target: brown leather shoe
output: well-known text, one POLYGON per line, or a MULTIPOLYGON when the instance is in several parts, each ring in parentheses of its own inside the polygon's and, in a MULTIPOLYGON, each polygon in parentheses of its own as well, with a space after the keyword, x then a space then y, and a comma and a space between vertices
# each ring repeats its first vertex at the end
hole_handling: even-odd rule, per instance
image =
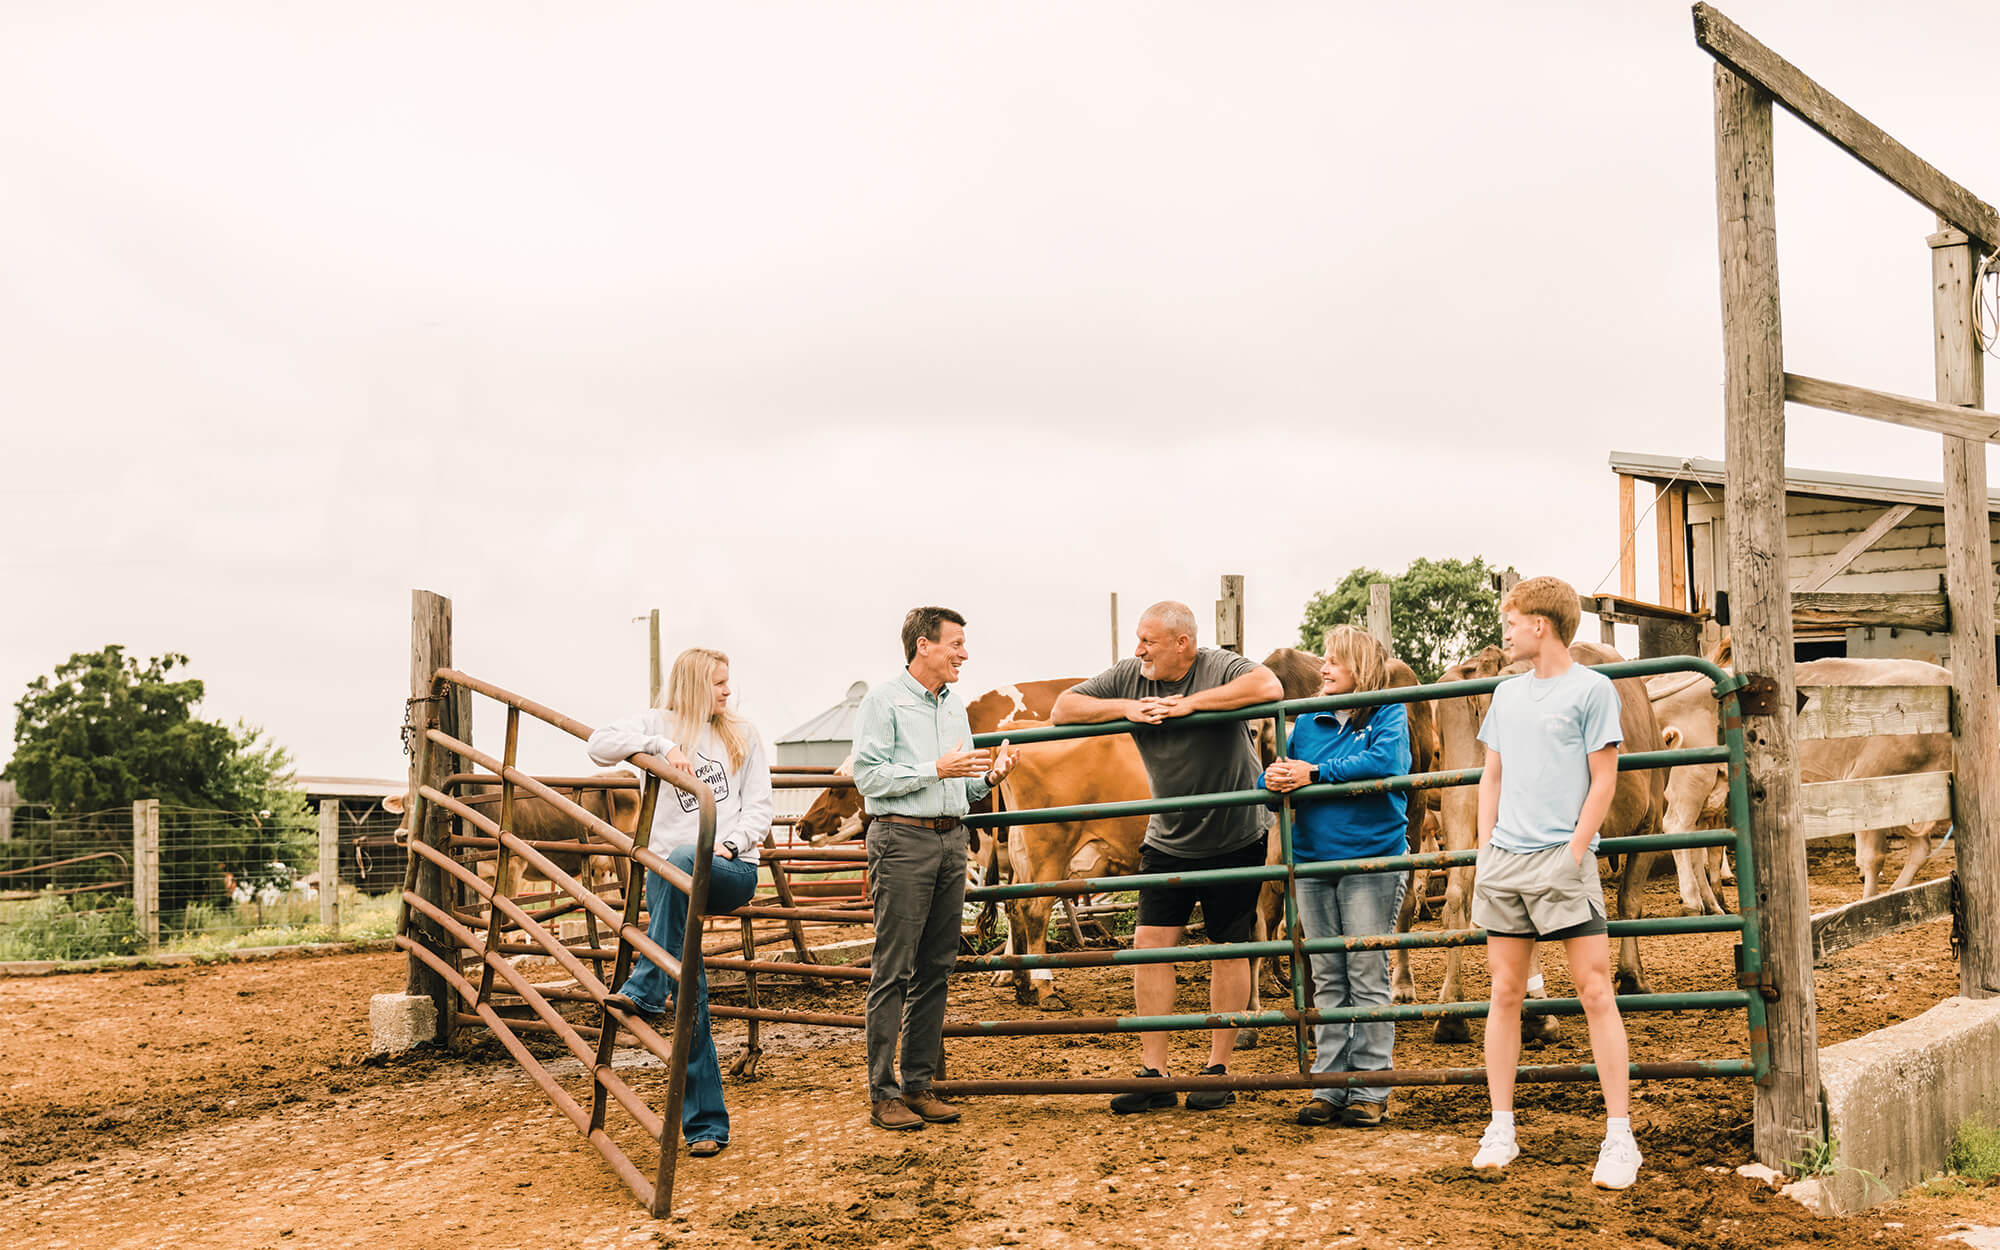
POLYGON ((918 1131, 926 1127, 923 1119, 900 1099, 889 1099, 872 1103, 870 1119, 872 1124, 880 1128, 893 1131, 918 1131))
POLYGON ((903 1103, 926 1122, 936 1124, 954 1123, 962 1117, 960 1109, 948 1103, 928 1090, 918 1094, 904 1096, 903 1103))

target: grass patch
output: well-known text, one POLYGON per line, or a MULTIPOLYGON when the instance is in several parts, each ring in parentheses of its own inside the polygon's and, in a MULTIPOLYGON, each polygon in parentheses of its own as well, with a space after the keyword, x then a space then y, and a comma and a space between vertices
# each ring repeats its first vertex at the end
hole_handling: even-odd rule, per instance
POLYGON ((1947 1169, 1954 1175, 1979 1184, 1990 1183, 2000 1176, 2000 1126, 1988 1127, 1967 1119, 1959 1125, 1954 1143, 1947 1159, 1947 1169))
POLYGON ((182 933, 160 947, 166 953, 214 954, 248 948, 378 939, 394 935, 400 891, 365 896, 343 886, 340 910, 342 922, 337 929, 304 920, 305 915, 318 916, 317 902, 300 904, 295 908, 285 903, 263 909, 265 923, 245 925, 225 911, 198 904, 190 905, 182 933))

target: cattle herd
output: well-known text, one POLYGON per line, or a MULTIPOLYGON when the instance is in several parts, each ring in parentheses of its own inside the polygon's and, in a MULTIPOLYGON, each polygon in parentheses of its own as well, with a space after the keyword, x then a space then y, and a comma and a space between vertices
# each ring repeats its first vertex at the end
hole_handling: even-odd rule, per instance
MULTIPOLYGON (((1146 816, 1020 825, 983 832, 967 867, 977 883, 1038 883, 1136 873, 1146 816)), ((1024 745, 1014 774, 980 808, 1018 811, 1139 800, 1150 797, 1147 777, 1130 734, 1115 734, 1024 745)), ((1726 778, 1719 763, 1622 772, 1603 834, 1614 837, 1726 827, 1726 778)), ((1710 746, 1719 742, 1718 706, 1709 680, 1697 673, 1618 680, 1624 753, 1710 746)), ((1801 742, 1803 782, 1874 777, 1950 769, 1952 744, 1946 735, 1896 735, 1801 742)), ((1490 696, 1474 695, 1410 703, 1413 773, 1474 768, 1484 760, 1476 735, 1490 696)), ((1476 843, 1477 794, 1472 786, 1419 790, 1408 805, 1409 849, 1467 851, 1476 843)), ((1083 678, 1031 681, 986 693, 966 703, 974 734, 1045 727, 1056 697, 1083 678)), ((1912 660, 1826 659, 1797 665, 1798 685, 1947 685, 1948 669, 1912 660)), ((1857 832, 1856 857, 1866 898, 1878 893, 1891 837, 1904 837, 1909 855, 1894 886, 1909 884, 1949 822, 1857 832)), ((1731 872, 1723 849, 1673 851, 1682 908, 1689 914, 1722 914, 1731 872)), ((1473 869, 1470 865, 1421 876, 1406 893, 1396 930, 1408 931, 1442 886, 1441 919, 1446 930, 1468 928, 1473 869)), ((828 788, 794 824, 794 837, 816 844, 850 841, 861 833, 860 796, 850 785, 828 788)), ((589 841, 589 832, 555 804, 524 794, 515 801, 514 831, 530 843, 589 841)), ((1008 902, 1007 952, 1043 955, 1057 900, 1043 896, 1008 902)), ((1265 658, 1290 700, 1317 695, 1319 656, 1284 647, 1265 658)), ((632 832, 638 815, 635 790, 582 788, 576 801, 620 830, 632 832)), ((1637 918, 1658 852, 1624 857, 1617 871, 1617 913, 1637 918)), ((550 850, 558 867, 594 886, 623 877, 624 859, 550 850)), ((1064 1009, 1052 969, 997 972, 996 979, 1012 978, 1021 1003, 1064 1009)), ((1498 648, 1489 647, 1444 672, 1442 682, 1512 674, 1498 648)), ((1628 936, 1620 941, 1616 978, 1620 993, 1648 992, 1638 941, 1628 936)), ((1282 886, 1271 882, 1259 910, 1258 939, 1280 936, 1284 923, 1282 886)), ((1406 949, 1395 952, 1393 1001, 1414 1003, 1418 996, 1406 949)), ((1461 1001, 1461 950, 1448 948, 1438 1002, 1461 1001)), ((533 869, 513 858, 500 892, 527 899, 533 869)), ((1600 665, 1624 658, 1608 647, 1579 641, 1570 648, 1578 663, 1600 665)), ((1436 1041, 1465 1041, 1471 1036, 1463 1018, 1446 1015, 1434 1023, 1436 1041)), ((1272 721, 1248 722, 1265 761, 1275 754, 1272 721)), ((1415 687, 1418 677, 1401 661, 1391 661, 1391 687, 1415 687)), ((1555 1025, 1552 1016, 1523 1016, 1523 1034, 1537 1035, 1555 1025)), ((490 808, 499 795, 475 789, 468 801, 490 808)), ((991 903, 979 918, 982 932, 994 930, 991 903)), ((393 796, 384 805, 401 814, 408 796, 393 796)), ((1280 861, 1275 823, 1267 862, 1280 861)), ((1728 667, 1727 639, 1713 658, 1728 667)))
MULTIPOLYGON (((1145 816, 1013 826, 984 833, 970 869, 980 883, 1054 881, 1135 873, 1147 822, 1145 816)), ((1016 811, 1146 799, 1151 792, 1131 736, 1119 734, 1023 745, 1019 764, 996 798, 1003 808, 1016 811)), ((1603 834, 1616 837, 1727 827, 1725 771, 1719 764, 1622 772, 1603 834)), ((1721 739, 1712 682, 1698 673, 1618 680, 1624 753, 1713 746, 1721 739)), ((1950 769, 1952 744, 1945 735, 1899 735, 1801 742, 1801 780, 1812 782, 1950 769)), ((1412 772, 1477 768, 1484 760, 1476 734, 1490 696, 1478 695, 1411 703, 1412 772)), ((1408 806, 1410 850, 1470 850, 1476 845, 1477 789, 1462 786, 1421 791, 1408 806)), ((1030 682, 991 691, 966 703, 975 734, 1046 726, 1055 697, 1082 678, 1030 682)), ((1798 685, 1949 685, 1948 669, 1912 660, 1830 659, 1798 664, 1798 685)), ((1875 895, 1892 836, 1905 838, 1910 852, 1895 887, 1908 884, 1949 825, 1938 823, 1861 831, 1854 836, 1864 898, 1875 895)), ((1722 914, 1731 873, 1723 849, 1673 851, 1681 903, 1687 914, 1722 914)), ((798 835, 820 843, 859 834, 859 798, 850 787, 828 790, 795 825, 798 835)), ((1056 900, 1042 896, 1008 903, 1008 953, 1044 954, 1056 900)), ((1265 658, 1291 700, 1318 694, 1319 656, 1284 647, 1265 658)), ((1661 852, 1625 856, 1617 871, 1617 915, 1634 919, 1661 852)), ((1468 928, 1473 867, 1443 871, 1442 923, 1447 930, 1468 928)), ((1051 970, 996 973, 1014 979, 1019 1000, 1049 1008, 1064 1007, 1051 970)), ((1447 669, 1439 681, 1463 681, 1518 673, 1495 646, 1447 669)), ((1620 993, 1649 993, 1637 938, 1620 940, 1616 980, 1620 993)), ((1436 892, 1429 873, 1406 892, 1397 930, 1407 931, 1436 892)), ((1269 884, 1259 919, 1259 939, 1279 935, 1284 925, 1281 886, 1269 884)), ((1448 948, 1438 1002, 1460 1001, 1461 950, 1448 948)), ((1394 1002, 1418 1000, 1406 950, 1395 952, 1394 1002)), ((1578 663, 1601 666, 1625 658, 1607 646, 1579 641, 1570 648, 1578 663)), ((1465 1041, 1471 1035, 1463 1017, 1445 1016, 1433 1025, 1436 1041, 1465 1041)), ((1272 721, 1252 722, 1263 758, 1274 756, 1272 721)), ((1391 687, 1420 684, 1408 666, 1392 660, 1391 687)), ((1554 1029, 1553 1016, 1523 1016, 1524 1035, 1554 1029)), ((1713 658, 1727 669, 1730 657, 1726 638, 1713 658)), ((1280 858, 1274 827, 1268 862, 1280 858)), ((990 904, 981 927, 990 930, 990 904)))

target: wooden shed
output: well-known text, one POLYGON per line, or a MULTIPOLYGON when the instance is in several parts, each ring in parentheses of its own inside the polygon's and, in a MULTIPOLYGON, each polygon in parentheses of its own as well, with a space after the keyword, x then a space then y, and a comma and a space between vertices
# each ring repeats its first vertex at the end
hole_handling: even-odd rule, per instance
MULTIPOLYGON (((1945 570, 1943 491, 1941 483, 1787 467, 1785 503, 1797 659, 1843 656, 1916 658, 1944 665, 1950 656, 1941 592, 1945 570)), ((1723 502, 1729 485, 1723 461, 1614 452, 1609 461, 1619 483, 1620 593, 1609 605, 1617 620, 1642 620, 1651 606, 1692 622, 1697 630, 1728 622, 1729 576, 1723 502), (1643 528, 1652 531, 1656 572, 1642 597, 1637 538, 1643 528), (1652 487, 1648 501, 1636 487, 1642 481, 1652 487)), ((2000 510, 2000 494, 1989 493, 1989 533, 2000 537, 1990 518, 2000 510)))

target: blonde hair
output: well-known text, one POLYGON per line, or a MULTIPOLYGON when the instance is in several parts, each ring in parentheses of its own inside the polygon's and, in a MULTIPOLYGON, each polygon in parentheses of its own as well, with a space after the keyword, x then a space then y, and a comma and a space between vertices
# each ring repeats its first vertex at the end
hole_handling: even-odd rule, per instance
POLYGON ((691 751, 705 729, 712 729, 728 754, 731 771, 740 769, 747 753, 751 731, 747 723, 728 708, 715 708, 713 686, 716 667, 730 664, 727 654, 709 648, 689 648, 676 656, 657 705, 668 717, 669 737, 691 751))
POLYGON ((1502 610, 1543 617, 1551 624, 1560 643, 1566 647, 1574 641, 1580 618, 1580 608, 1578 594, 1571 585, 1555 577, 1541 576, 1520 581, 1502 598, 1502 610))
MULTIPOLYGON (((1367 631, 1352 625, 1339 625, 1327 631, 1322 642, 1325 658, 1339 662, 1354 675, 1356 692, 1380 690, 1387 685, 1389 656, 1385 648, 1367 631)), ((1354 708, 1354 721, 1358 724, 1365 723, 1377 708, 1354 708)))

